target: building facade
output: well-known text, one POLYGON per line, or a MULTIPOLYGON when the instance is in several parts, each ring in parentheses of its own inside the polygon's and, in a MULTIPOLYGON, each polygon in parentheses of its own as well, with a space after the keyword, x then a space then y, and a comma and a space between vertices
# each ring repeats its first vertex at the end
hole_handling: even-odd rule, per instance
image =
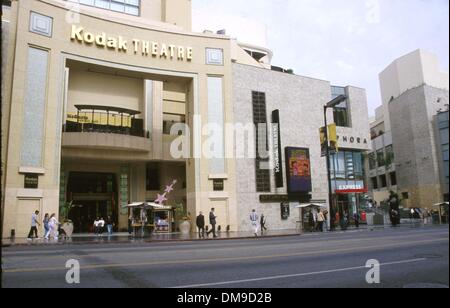
POLYGON ((446 111, 442 111, 437 114, 435 118, 436 128, 437 133, 436 134, 437 139, 436 142, 438 149, 439 168, 441 175, 441 184, 444 202, 449 202, 449 138, 449 113, 448 108, 446 111))
POLYGON ((234 63, 233 68, 233 98, 235 119, 236 123, 252 123, 256 126, 262 123, 267 130, 260 130, 250 135, 245 141, 250 143, 263 144, 262 148, 267 150, 267 155, 263 157, 257 153, 256 157, 237 159, 237 202, 240 214, 238 220, 245 230, 251 230, 248 214, 254 209, 264 214, 271 229, 292 229, 296 228, 300 213, 298 207, 302 203, 312 202, 328 204, 328 192, 326 158, 321 155, 320 129, 324 124, 323 106, 333 98, 340 94, 344 94, 348 97, 346 101, 327 113, 328 123, 339 123, 337 130, 339 151, 330 158, 333 201, 336 212, 348 212, 351 218, 355 212, 364 210, 367 201, 365 197, 367 189, 363 174, 363 156, 370 146, 367 104, 365 90, 353 87, 332 87, 330 82, 292 74, 277 68, 269 69, 255 65, 234 63), (299 192, 292 189, 293 174, 297 171, 290 165, 294 158, 287 153, 292 149, 306 152, 309 158, 310 178, 310 186, 299 192))
MULTIPOLYGON (((223 230, 249 230, 248 213, 254 208, 266 214, 273 230, 296 228, 298 212, 295 206, 304 201, 317 200, 327 202, 326 161, 321 155, 319 128, 324 125, 323 105, 336 95, 345 93, 349 99, 327 114, 330 123, 336 122, 340 150, 331 161, 336 205, 351 212, 359 209, 366 187, 362 175, 362 153, 368 149, 369 133, 365 90, 352 87, 332 87, 329 82, 295 75, 291 71, 271 66, 272 52, 266 48, 240 43, 222 33, 193 33, 191 27, 191 0, 100 1, 33 0, 29 1, 11 1, 11 5, 3 6, 2 27, 3 42, 2 57, 2 237, 24 237, 28 232, 31 214, 36 210, 72 220, 77 233, 90 232, 96 216, 111 216, 118 232, 127 230, 132 211, 128 208, 129 203, 159 200, 175 210, 159 213, 155 220, 164 221, 175 231, 177 220, 184 216, 192 218, 215 207, 218 223, 223 230), (227 152, 237 150, 236 129, 238 123, 270 127, 263 134, 255 130, 253 134, 266 140, 264 157, 240 158, 227 152), (300 193, 290 193, 292 177, 288 180, 285 166, 292 157, 286 156, 287 148, 307 150, 307 164, 291 172, 309 174, 308 186, 300 193), (271 113, 278 109, 279 145, 272 142, 271 113), (231 123, 233 130, 225 129, 231 123)), ((254 137, 250 143, 258 145, 260 139, 254 137)))
POLYGON ((440 72, 437 58, 432 54, 422 50, 418 50, 396 60, 380 74, 380 82, 383 104, 377 109, 376 119, 371 125, 372 142, 373 150, 369 155, 369 166, 368 179, 372 196, 377 202, 381 202, 387 198, 390 190, 397 192, 402 200, 402 206, 428 208, 437 203, 443 201, 445 192, 448 191, 448 185, 442 185, 439 139, 437 133, 435 116, 440 112, 448 108, 448 74, 440 72))
MULTIPOLYGON (((211 161, 196 153, 193 146, 185 149, 183 155, 172 155, 171 146, 173 140, 179 138, 177 131, 170 136, 170 129, 177 124, 186 124, 197 131, 183 133, 185 142, 193 145, 202 143, 196 133, 202 129, 195 122, 207 121, 211 114, 207 104, 222 106, 223 122, 232 122, 230 39, 222 35, 191 33, 191 2, 187 0, 166 0, 128 1, 126 6, 115 1, 13 1, 10 7, 4 7, 2 30, 5 38, 2 95, 2 192, 3 236, 9 236, 13 229, 17 236, 24 236, 29 228, 29 215, 37 209, 43 213, 60 213, 60 206, 72 201, 75 207, 69 216, 74 222, 76 232, 88 232, 96 216, 112 216, 119 230, 127 230, 129 213, 126 206, 131 202, 154 201, 164 190, 165 186, 177 181, 166 204, 174 206, 179 205, 192 215, 201 210, 208 212, 211 207, 217 208, 220 224, 236 231, 235 184, 235 160, 211 161), (224 179, 224 192, 214 194, 212 181, 217 178, 224 179)), ((170 221, 174 217, 163 217, 170 221)))

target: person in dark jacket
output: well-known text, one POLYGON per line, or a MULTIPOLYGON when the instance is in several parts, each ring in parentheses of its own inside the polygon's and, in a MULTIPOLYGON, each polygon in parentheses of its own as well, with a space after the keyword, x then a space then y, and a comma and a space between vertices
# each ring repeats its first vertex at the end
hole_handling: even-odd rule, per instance
POLYGON ((209 236, 210 233, 213 233, 213 237, 216 238, 217 238, 216 231, 217 215, 216 217, 214 212, 215 210, 216 209, 212 208, 210 213, 209 216, 209 220, 212 227, 210 231, 207 232, 207 236, 209 236))
POLYGON ((261 233, 262 235, 264 231, 267 231, 266 224, 266 219, 264 215, 265 214, 261 214, 260 221, 261 233))
POLYGON ((198 229, 199 237, 200 238, 205 238, 205 218, 201 211, 197 217, 196 222, 196 224, 198 229))

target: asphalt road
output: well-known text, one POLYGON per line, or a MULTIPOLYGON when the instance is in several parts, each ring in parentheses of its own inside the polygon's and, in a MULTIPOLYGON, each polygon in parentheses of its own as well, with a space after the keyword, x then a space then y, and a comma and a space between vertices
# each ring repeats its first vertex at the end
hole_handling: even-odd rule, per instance
POLYGON ((169 243, 54 246, 10 247, 2 250, 2 287, 39 288, 55 287, 116 288, 202 288, 206 287, 221 288, 311 288, 322 287, 345 288, 351 287, 366 288, 395 287, 449 287, 449 230, 447 226, 432 228, 407 228, 357 232, 316 234, 288 237, 238 240, 169 243), (80 284, 66 284, 66 261, 71 259, 78 260, 81 266, 80 284), (380 264, 380 283, 368 285, 365 274, 370 270, 364 266, 369 259, 376 259, 380 264))

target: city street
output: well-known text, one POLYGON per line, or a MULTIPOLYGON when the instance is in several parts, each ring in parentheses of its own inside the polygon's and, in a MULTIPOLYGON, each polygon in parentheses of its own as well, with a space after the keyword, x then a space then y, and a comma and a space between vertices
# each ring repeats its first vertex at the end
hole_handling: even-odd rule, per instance
POLYGON ((332 287, 342 288, 353 287, 449 287, 449 227, 443 227, 415 228, 406 227, 372 231, 355 231, 272 238, 230 240, 135 244, 32 246, 19 246, 2 249, 2 287, 77 287, 182 288, 297 288, 332 287), (369 285, 366 281, 366 274, 370 270, 364 266, 369 259, 379 260, 381 267, 381 284, 369 285), (66 284, 66 262, 70 259, 79 260, 81 267, 79 285, 66 284))

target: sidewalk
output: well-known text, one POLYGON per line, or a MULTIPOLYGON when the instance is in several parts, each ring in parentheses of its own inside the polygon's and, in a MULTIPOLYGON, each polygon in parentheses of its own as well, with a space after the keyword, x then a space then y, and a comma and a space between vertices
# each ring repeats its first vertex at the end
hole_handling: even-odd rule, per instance
MULTIPOLYGON (((241 239, 256 238, 253 232, 219 232, 217 238, 215 238, 211 235, 205 239, 200 239, 197 233, 187 235, 183 235, 180 233, 158 234, 154 234, 145 237, 137 236, 135 237, 126 233, 114 233, 111 237, 106 234, 102 236, 97 236, 94 234, 75 234, 72 238, 55 240, 35 239, 29 240, 25 238, 17 238, 13 240, 9 239, 4 239, 2 242, 2 247, 17 246, 63 245, 92 244, 102 244, 141 243, 168 242, 179 242, 207 240, 224 240, 241 239)), ((296 230, 278 230, 276 231, 268 231, 263 234, 264 235, 258 234, 258 238, 265 238, 291 236, 300 236, 299 232, 296 230)))
MULTIPOLYGON (((254 233, 250 232, 219 232, 217 238, 213 239, 212 235, 204 239, 200 239, 197 233, 188 235, 182 235, 181 233, 159 234, 154 234, 143 238, 140 236, 133 237, 127 233, 116 233, 111 236, 105 234, 99 237, 94 234, 75 234, 72 238, 68 239, 51 240, 37 239, 29 240, 25 238, 7 239, 2 240, 1 247, 18 246, 37 246, 60 245, 73 245, 96 244, 125 244, 129 243, 133 244, 146 243, 182 242, 212 240, 223 240, 244 239, 255 238, 254 233)), ((267 238, 292 236, 317 235, 323 233, 314 232, 300 232, 297 230, 275 230, 264 232, 263 236, 259 233, 258 238, 267 238)), ((375 225, 370 228, 366 225, 362 225, 358 228, 351 226, 345 231, 338 228, 332 233, 363 232, 369 232, 373 230, 395 229, 389 225, 375 225)), ((396 228, 425 228, 434 226, 436 225, 409 224, 404 224, 400 225, 396 228)), ((324 233, 330 233, 329 231, 325 231, 324 233)))

